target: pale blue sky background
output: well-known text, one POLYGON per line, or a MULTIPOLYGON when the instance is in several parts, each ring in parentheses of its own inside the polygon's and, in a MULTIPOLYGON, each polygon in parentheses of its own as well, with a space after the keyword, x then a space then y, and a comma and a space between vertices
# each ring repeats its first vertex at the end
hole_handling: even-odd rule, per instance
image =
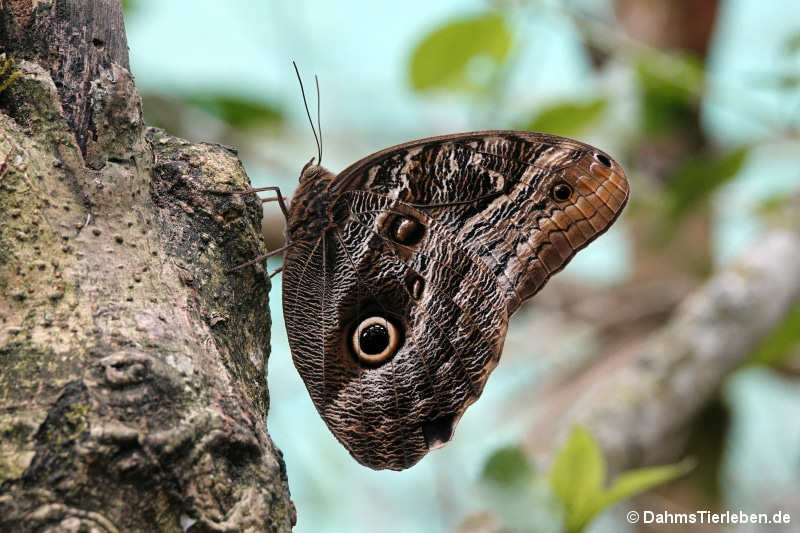
MULTIPOLYGON (((454 16, 484 11, 488 3, 476 0, 407 0, 403 2, 288 0, 259 1, 175 0, 141 0, 127 21, 132 69, 141 90, 152 92, 223 89, 278 104, 287 113, 287 126, 263 143, 263 153, 281 164, 272 166, 244 157, 244 163, 256 186, 278 184, 290 193, 303 164, 315 151, 290 61, 296 59, 309 84, 315 72, 320 76, 326 166, 335 173, 354 160, 386 146, 419 137, 464 130, 497 128, 488 115, 475 112, 467 99, 415 96, 406 79, 406 64, 414 43, 427 31, 454 16)), ((298 532, 339 531, 446 531, 482 506, 474 482, 489 451, 521 438, 524 421, 514 417, 508 401, 515 391, 535 386, 545 372, 534 357, 514 357, 498 366, 481 400, 464 415, 453 442, 405 473, 373 472, 357 464, 333 438, 318 417, 291 363, 280 308, 280 278, 276 278, 272 294, 273 350, 269 365, 270 433, 285 455, 291 492, 298 509, 298 532)), ((770 130, 785 123, 787 106, 798 106, 798 97, 757 87, 757 74, 800 67, 779 53, 786 36, 800 27, 800 12, 793 1, 728 0, 723 7, 710 66, 713 98, 704 115, 709 129, 720 143, 730 144, 769 136, 770 130)), ((599 82, 592 74, 571 22, 556 9, 529 10, 512 21, 527 43, 518 49, 517 65, 508 89, 515 106, 497 111, 494 120, 506 122, 549 101, 571 95, 587 95, 598 89, 631 91, 630 79, 622 72, 613 72, 599 82)), ((756 150, 740 177, 717 196, 715 256, 723 263, 758 236, 762 224, 749 213, 760 200, 780 191, 796 189, 800 172, 797 141, 769 143, 756 150)), ((623 223, 580 255, 567 272, 609 282, 625 280, 627 250, 623 223)), ((632 131, 636 109, 621 105, 593 136, 585 139, 613 153, 619 129, 632 131)), ((539 338, 514 341, 514 321, 511 326, 509 344, 526 346, 531 355, 552 349, 554 339, 539 338)), ((557 341, 565 352, 588 341, 579 337, 557 341)), ((587 0, 580 3, 608 13, 605 0, 587 0)), ((214 130, 207 134, 191 140, 214 140, 214 130)), ((612 520, 608 530, 625 526, 612 520)))

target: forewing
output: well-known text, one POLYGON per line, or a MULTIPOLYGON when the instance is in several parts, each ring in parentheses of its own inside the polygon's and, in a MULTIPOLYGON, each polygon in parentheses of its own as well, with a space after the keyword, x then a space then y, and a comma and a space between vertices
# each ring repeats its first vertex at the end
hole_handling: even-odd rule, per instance
POLYGON ((564 267, 575 253, 605 231, 620 213, 628 198, 628 181, 622 168, 606 154, 591 146, 566 138, 530 132, 490 131, 422 139, 379 152, 350 166, 339 175, 335 187, 344 190, 364 190, 394 198, 414 205, 449 231, 457 242, 475 252, 505 288, 509 314, 541 288, 550 276, 564 267), (571 197, 563 202, 553 198, 553 187, 565 182, 572 190, 571 197))

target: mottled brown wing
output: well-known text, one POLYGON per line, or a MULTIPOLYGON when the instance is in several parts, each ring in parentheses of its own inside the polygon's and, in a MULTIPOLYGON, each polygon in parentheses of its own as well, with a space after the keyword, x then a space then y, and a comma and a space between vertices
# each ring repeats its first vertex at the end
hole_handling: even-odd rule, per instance
POLYGON ((576 141, 540 134, 516 132, 480 132, 420 140, 379 152, 349 167, 336 178, 331 208, 333 224, 315 240, 300 242, 288 251, 284 273, 284 308, 293 358, 315 405, 331 430, 359 462, 373 468, 403 469, 412 466, 431 449, 448 442, 461 415, 479 396, 500 355, 510 314, 533 294, 579 250, 608 228, 621 211, 629 195, 626 174, 606 154, 576 141), (402 337, 394 354, 377 364, 368 364, 354 353, 354 331, 365 317, 381 317, 398 330, 402 337))

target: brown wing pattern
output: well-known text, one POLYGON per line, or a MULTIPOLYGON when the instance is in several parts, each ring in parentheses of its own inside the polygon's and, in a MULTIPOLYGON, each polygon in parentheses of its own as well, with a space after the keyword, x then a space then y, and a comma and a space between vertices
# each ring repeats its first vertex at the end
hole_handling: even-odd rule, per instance
MULTIPOLYGON (((316 406, 329 428, 359 462, 373 468, 404 469, 414 464, 431 449, 447 442, 464 410, 477 399, 500 356, 510 314, 568 262, 575 253, 608 228, 627 201, 628 187, 624 172, 604 153, 576 141, 538 134, 515 132, 482 132, 422 140, 381 151, 349 167, 332 181, 327 207, 328 220, 317 233, 300 235, 287 254, 283 275, 285 319, 294 361, 316 406), (392 355, 378 364, 368 364, 354 354, 354 333, 362 318, 376 315, 399 332, 399 341, 392 355)), ((306 227, 308 198, 293 201, 289 227, 306 227)))

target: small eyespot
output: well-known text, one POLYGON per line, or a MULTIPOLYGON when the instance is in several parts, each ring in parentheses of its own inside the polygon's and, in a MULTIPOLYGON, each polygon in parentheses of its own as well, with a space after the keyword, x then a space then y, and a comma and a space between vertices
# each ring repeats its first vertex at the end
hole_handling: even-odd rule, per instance
POLYGON ((603 165, 608 168, 611 168, 612 164, 610 159, 605 155, 601 153, 595 153, 594 156, 597 161, 598 161, 603 165))
POLYGON ((415 300, 420 300, 424 290, 425 283, 423 278, 417 273, 410 270, 405 279, 405 287, 410 296, 415 300))
POLYGON ((425 226, 411 218, 403 216, 395 216, 391 221, 388 232, 391 239, 399 244, 407 246, 412 246, 420 242, 424 235, 425 231, 425 226))
POLYGON ((372 316, 361 320, 354 332, 352 338, 352 349, 359 361, 371 365, 381 364, 389 359, 398 349, 400 342, 400 333, 397 327, 389 320, 380 316, 372 316))
POLYGON ((554 185, 551 191, 551 194, 554 200, 558 202, 563 202, 569 200, 571 196, 573 191, 571 187, 567 183, 561 182, 554 185))

